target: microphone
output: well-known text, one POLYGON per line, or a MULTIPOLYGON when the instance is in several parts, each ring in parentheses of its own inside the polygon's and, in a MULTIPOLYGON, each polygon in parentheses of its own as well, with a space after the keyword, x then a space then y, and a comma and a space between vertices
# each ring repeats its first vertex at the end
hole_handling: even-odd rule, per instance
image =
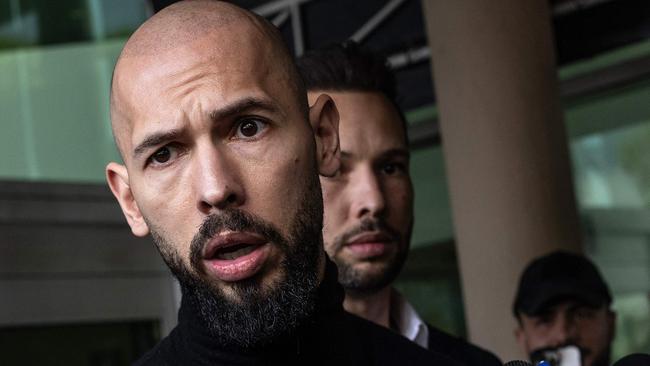
POLYGON ((612 366, 650 366, 650 354, 636 353, 638 354, 633 354, 626 356, 619 360, 615 362, 612 366))
POLYGON ((532 362, 536 365, 543 361, 549 366, 581 366, 581 351, 576 345, 566 345, 558 348, 552 348, 540 349, 532 352, 531 357, 532 362))
POLYGON ((532 366, 532 364, 528 362, 520 360, 512 360, 514 361, 510 361, 504 364, 504 366, 532 366))

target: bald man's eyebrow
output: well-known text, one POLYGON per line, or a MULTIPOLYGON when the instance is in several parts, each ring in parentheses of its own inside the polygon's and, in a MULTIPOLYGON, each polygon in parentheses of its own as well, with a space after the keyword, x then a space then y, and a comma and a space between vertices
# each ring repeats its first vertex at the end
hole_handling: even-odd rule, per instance
POLYGON ((255 110, 263 110, 275 114, 279 114, 284 117, 276 105, 270 101, 264 99, 251 97, 248 97, 243 99, 236 101, 229 105, 210 112, 210 117, 213 122, 217 122, 226 119, 255 110))
MULTIPOLYGON (((282 118, 284 116, 275 104, 265 99, 251 97, 247 97, 232 103, 224 107, 211 111, 209 115, 211 120, 215 123, 231 118, 238 115, 253 111, 258 111, 260 110, 275 114, 279 114, 282 118)), ((148 136, 134 149, 133 154, 135 160, 146 151, 170 141, 180 138, 182 134, 182 130, 174 130, 154 133, 148 136)))
POLYGON ((136 146, 133 152, 133 158, 137 159, 145 152, 150 149, 161 145, 169 141, 172 141, 181 137, 182 135, 182 130, 178 129, 175 129, 170 131, 158 132, 153 133, 148 136, 140 143, 136 146))

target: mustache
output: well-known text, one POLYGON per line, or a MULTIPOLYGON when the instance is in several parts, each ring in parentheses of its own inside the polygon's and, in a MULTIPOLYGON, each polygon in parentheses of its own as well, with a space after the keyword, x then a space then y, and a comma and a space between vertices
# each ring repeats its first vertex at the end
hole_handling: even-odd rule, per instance
POLYGON ((359 225, 354 227, 337 237, 334 241, 335 250, 338 250, 354 237, 365 232, 381 232, 389 236, 391 241, 397 241, 401 240, 401 234, 395 229, 389 226, 384 220, 367 218, 362 220, 359 225))
POLYGON ((212 214, 206 217, 200 226, 190 245, 190 264, 197 272, 202 272, 202 255, 204 248, 213 237, 223 231, 246 232, 256 234, 261 236, 271 243, 278 245, 285 251, 288 247, 287 241, 274 225, 262 219, 257 216, 238 209, 231 209, 212 214))

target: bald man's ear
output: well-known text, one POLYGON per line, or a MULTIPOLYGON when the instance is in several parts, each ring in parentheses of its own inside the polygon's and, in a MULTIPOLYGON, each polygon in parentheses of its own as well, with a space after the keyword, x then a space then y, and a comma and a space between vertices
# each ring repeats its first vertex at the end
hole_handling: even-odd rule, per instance
POLYGON ((338 111, 331 97, 325 94, 321 94, 310 108, 309 113, 309 117, 312 128, 314 132, 317 149, 317 156, 320 174, 327 177, 335 175, 340 166, 340 151, 338 131, 339 117, 338 111))
POLYGON ((109 186, 121 207, 121 208, 134 235, 142 237, 148 235, 149 229, 143 218, 139 208, 136 203, 130 187, 128 173, 126 167, 117 163, 111 162, 106 166, 106 175, 109 186))

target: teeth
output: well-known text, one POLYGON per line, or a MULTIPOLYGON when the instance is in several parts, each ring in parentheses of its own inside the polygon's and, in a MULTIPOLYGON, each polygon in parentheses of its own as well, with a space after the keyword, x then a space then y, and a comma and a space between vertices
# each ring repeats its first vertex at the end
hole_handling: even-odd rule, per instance
POLYGON ((226 260, 232 260, 237 258, 248 254, 255 250, 256 246, 250 245, 238 245, 231 247, 222 249, 216 253, 216 258, 226 260))

